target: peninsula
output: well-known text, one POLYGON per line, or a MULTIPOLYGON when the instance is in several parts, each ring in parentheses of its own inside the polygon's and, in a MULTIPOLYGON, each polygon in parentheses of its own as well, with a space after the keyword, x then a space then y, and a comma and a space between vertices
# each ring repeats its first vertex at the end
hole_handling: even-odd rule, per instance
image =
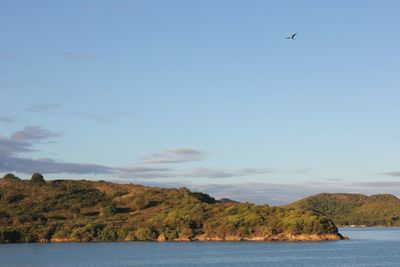
POLYGON ((277 207, 223 200, 219 201, 204 193, 192 192, 188 188, 169 189, 129 184, 118 184, 102 181, 72 180, 59 180, 45 181, 42 175, 35 173, 30 180, 22 180, 12 174, 6 174, 0 181, 0 242, 77 242, 100 241, 235 241, 243 240, 266 241, 304 241, 339 240, 343 238, 332 220, 319 212, 293 207, 277 207))

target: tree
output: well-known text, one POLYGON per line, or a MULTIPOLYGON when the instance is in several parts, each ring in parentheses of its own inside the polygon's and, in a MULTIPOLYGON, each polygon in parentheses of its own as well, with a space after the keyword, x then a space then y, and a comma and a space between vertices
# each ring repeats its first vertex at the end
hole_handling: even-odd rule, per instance
POLYGON ((147 207, 150 201, 149 200, 146 195, 140 195, 136 197, 133 202, 133 207, 137 210, 141 210, 147 207))
POLYGON ((3 242, 9 242, 13 243, 21 241, 21 237, 22 235, 21 231, 15 228, 8 228, 1 226, 0 229, 0 243, 3 242))
POLYGON ((99 233, 98 238, 99 240, 106 241, 114 241, 118 239, 118 236, 116 230, 111 226, 107 226, 99 233))
POLYGON ((93 225, 89 224, 90 225, 78 227, 73 230, 71 236, 72 239, 76 241, 81 241, 85 242, 92 241, 95 237, 95 230, 96 230, 93 225))
POLYGON ((135 233, 136 239, 140 241, 144 241, 153 240, 156 238, 156 235, 150 228, 146 227, 142 227, 144 228, 139 228, 135 233))
POLYGON ((31 182, 39 184, 41 184, 45 183, 45 181, 43 175, 39 173, 34 173, 31 178, 31 182))
POLYGON ((109 203, 104 207, 103 212, 103 214, 106 216, 111 216, 117 213, 117 209, 115 205, 111 203, 109 203))
POLYGON ((21 178, 19 178, 12 173, 8 173, 4 175, 3 178, 4 179, 21 180, 19 179, 21 178))

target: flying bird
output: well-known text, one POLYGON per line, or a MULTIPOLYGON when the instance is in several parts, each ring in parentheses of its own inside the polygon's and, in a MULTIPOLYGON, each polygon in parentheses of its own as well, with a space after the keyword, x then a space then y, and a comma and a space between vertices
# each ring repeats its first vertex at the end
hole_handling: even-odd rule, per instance
POLYGON ((286 37, 286 39, 290 39, 295 40, 295 35, 296 37, 297 33, 295 33, 290 36, 286 37))

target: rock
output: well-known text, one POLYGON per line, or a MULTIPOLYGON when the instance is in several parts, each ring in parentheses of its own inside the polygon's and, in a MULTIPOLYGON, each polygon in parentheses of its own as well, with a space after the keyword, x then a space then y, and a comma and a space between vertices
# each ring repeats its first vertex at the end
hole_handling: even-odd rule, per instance
POLYGON ((157 239, 157 241, 163 242, 167 241, 167 239, 164 234, 160 234, 157 239))

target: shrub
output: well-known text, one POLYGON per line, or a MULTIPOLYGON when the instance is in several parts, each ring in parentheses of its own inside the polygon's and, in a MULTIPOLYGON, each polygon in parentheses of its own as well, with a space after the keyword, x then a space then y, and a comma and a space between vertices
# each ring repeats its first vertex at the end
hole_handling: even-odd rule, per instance
POLYGON ((34 173, 31 178, 31 182, 39 184, 41 184, 45 183, 45 181, 43 175, 39 173, 34 173))
POLYGON ((111 216, 115 214, 116 214, 117 210, 116 206, 114 204, 110 203, 109 203, 104 207, 103 211, 105 216, 111 216))
POLYGON ((107 226, 99 233, 98 238, 99 240, 106 241, 114 241, 118 239, 118 236, 116 230, 111 226, 107 226))
POLYGON ((140 228, 135 232, 135 236, 137 240, 143 241, 154 240, 156 239, 156 235, 150 228, 144 227, 145 228, 140 228))
POLYGON ((19 178, 13 174, 12 173, 8 173, 4 175, 3 178, 4 179, 21 180, 19 179, 21 178, 19 178))
POLYGON ((164 232, 165 239, 170 241, 175 239, 178 238, 179 235, 177 231, 172 229, 169 229, 164 232))
POLYGON ((87 242, 93 240, 95 237, 95 228, 90 225, 89 225, 85 227, 79 227, 74 229, 71 235, 71 238, 76 241, 82 241, 87 242))
POLYGON ((5 227, 0 227, 0 243, 3 242, 20 242, 21 240, 22 234, 20 230, 15 228, 5 227))

